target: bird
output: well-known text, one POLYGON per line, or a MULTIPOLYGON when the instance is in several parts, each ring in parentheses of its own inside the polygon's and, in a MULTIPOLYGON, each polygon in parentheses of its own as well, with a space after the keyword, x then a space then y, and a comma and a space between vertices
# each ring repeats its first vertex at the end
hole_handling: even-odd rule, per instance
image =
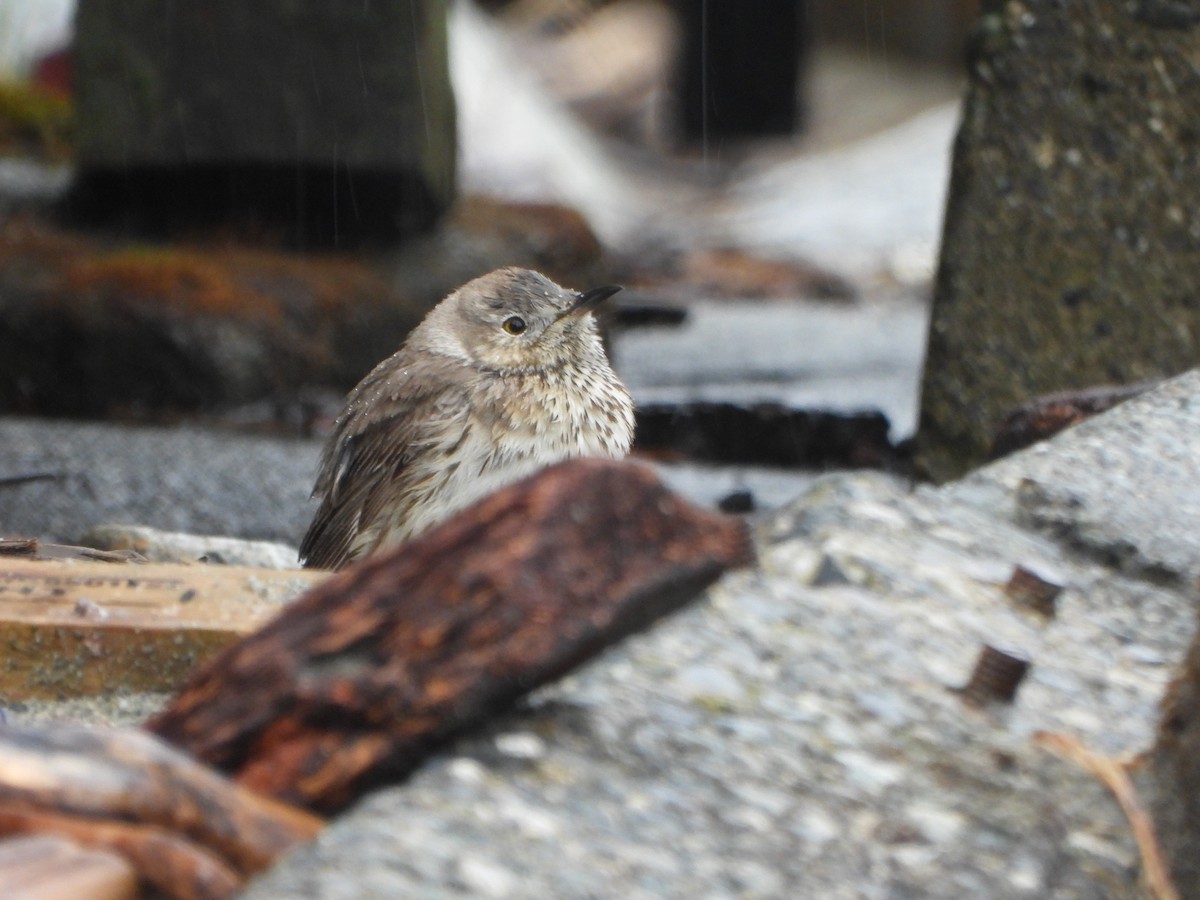
POLYGON ((609 363, 594 314, 599 305, 622 288, 612 284, 580 292, 564 288, 530 268, 504 267, 470 281, 439 301, 394 354, 378 364, 350 393, 325 443, 312 496, 320 503, 299 549, 301 563, 308 568, 338 569, 373 552, 417 536, 477 500, 548 465, 575 457, 621 458, 629 451, 634 435, 634 403, 609 363))

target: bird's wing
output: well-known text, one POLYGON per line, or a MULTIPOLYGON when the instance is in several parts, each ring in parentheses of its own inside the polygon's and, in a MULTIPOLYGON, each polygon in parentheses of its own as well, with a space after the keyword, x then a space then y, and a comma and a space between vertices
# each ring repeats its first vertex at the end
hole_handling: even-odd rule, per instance
POLYGON ((337 569, 348 562, 355 537, 372 523, 397 493, 391 484, 402 478, 416 454, 436 443, 454 439, 455 430, 468 427, 471 371, 449 359, 422 356, 418 376, 414 376, 413 360, 404 350, 380 364, 354 389, 325 446, 313 496, 322 501, 300 546, 300 559, 306 567, 337 569))

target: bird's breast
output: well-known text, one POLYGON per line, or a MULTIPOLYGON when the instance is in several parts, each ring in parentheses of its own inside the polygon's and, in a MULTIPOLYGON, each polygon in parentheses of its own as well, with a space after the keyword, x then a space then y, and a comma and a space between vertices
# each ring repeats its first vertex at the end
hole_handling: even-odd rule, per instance
POLYGON ((565 459, 584 456, 618 458, 627 453, 633 438, 633 404, 624 388, 609 369, 593 379, 578 376, 493 379, 479 386, 470 399, 467 415, 453 418, 453 426, 444 430, 406 470, 402 495, 389 505, 361 540, 372 547, 413 536, 500 488, 565 459))
POLYGON ((530 459, 541 465, 576 456, 621 457, 628 451, 632 439, 633 425, 632 403, 627 392, 610 370, 606 368, 597 372, 586 373, 570 369, 511 380, 506 389, 495 395, 495 401, 502 412, 494 418, 493 435, 496 442, 508 454, 530 459))

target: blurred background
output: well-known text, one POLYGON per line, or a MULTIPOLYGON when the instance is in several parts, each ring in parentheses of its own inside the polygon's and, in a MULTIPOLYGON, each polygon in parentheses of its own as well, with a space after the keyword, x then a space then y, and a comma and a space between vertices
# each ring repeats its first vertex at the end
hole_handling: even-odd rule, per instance
POLYGON ((618 280, 626 286, 608 327, 615 363, 640 405, 638 451, 697 499, 741 509, 779 505, 820 470, 851 465, 904 469, 917 418, 918 382, 953 139, 964 81, 963 41, 979 10, 974 0, 791 0, 748 5, 717 0, 536 0, 379 3, 295 13, 289 6, 88 0, 0 1, 0 415, 14 417, 0 437, 2 527, 78 540, 81 523, 125 515, 150 524, 293 541, 306 522, 316 449, 347 391, 450 289, 501 264, 529 265, 574 288, 618 280), (211 433, 297 442, 284 452, 257 443, 238 458, 261 458, 271 477, 247 473, 241 490, 281 480, 268 516, 227 498, 195 499, 227 476, 137 492, 149 509, 120 499, 124 484, 167 468, 211 433), (87 432, 84 448, 112 438, 104 459, 76 460, 67 437, 80 422, 157 425, 161 431, 87 432), (67 429, 51 439, 28 423, 67 429))

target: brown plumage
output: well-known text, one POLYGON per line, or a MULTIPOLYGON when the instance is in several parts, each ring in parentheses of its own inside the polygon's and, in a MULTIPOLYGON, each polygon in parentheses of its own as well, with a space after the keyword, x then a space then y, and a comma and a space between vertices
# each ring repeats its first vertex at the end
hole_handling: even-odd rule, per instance
POLYGON ((608 363, 592 314, 597 304, 620 289, 609 286, 582 293, 561 288, 539 272, 506 267, 473 280, 445 298, 424 319, 397 353, 382 362, 354 388, 326 443, 313 495, 321 503, 299 550, 304 566, 335 569, 380 547, 408 539, 492 491, 552 463, 576 456, 622 457, 628 450, 633 436, 633 402, 608 363))

